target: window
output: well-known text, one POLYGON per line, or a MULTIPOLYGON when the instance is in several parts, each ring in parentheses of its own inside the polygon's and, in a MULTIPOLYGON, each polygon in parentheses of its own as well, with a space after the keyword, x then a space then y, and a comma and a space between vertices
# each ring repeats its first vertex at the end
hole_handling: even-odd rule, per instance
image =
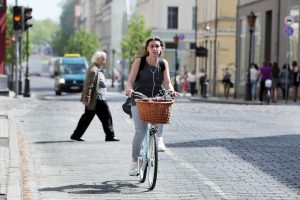
POLYGON ((168 7, 168 29, 177 29, 178 27, 178 7, 168 7))

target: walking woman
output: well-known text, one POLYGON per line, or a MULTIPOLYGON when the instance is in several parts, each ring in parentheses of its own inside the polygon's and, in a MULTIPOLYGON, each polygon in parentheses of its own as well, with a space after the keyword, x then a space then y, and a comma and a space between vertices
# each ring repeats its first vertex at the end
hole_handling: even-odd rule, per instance
MULTIPOLYGON (((178 96, 178 93, 174 89, 170 81, 169 68, 168 62, 164 59, 160 59, 164 48, 164 44, 159 37, 154 37, 147 40, 144 46, 144 52, 142 57, 137 57, 133 62, 127 83, 126 95, 131 96, 133 91, 141 92, 148 97, 154 97, 158 94, 161 89, 165 89, 171 91, 173 96, 178 96), (141 60, 145 59, 144 66, 140 66, 141 60), (143 69, 138 69, 141 67, 143 69)), ((148 123, 141 121, 136 105, 131 107, 132 116, 134 123, 135 129, 135 133, 132 144, 132 164, 129 173, 130 176, 134 176, 138 175, 138 164, 137 162, 142 142, 144 138, 147 133, 148 127, 148 123)), ((157 124, 157 135, 158 151, 164 151, 165 147, 162 136, 163 128, 163 124, 157 124)))
POLYGON ((299 67, 297 63, 297 61, 293 61, 292 64, 292 74, 293 84, 292 82, 293 86, 294 98, 294 102, 296 102, 298 97, 298 92, 300 80, 300 74, 299 67))
POLYGON ((280 86, 280 82, 279 78, 280 70, 277 62, 274 62, 272 66, 272 102, 275 103, 277 102, 278 94, 278 89, 280 86))

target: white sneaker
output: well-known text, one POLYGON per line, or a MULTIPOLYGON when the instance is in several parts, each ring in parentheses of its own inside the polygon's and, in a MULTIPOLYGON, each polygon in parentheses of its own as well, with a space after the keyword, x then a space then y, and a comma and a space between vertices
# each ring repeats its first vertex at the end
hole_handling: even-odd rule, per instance
POLYGON ((138 168, 138 162, 132 162, 131 167, 129 173, 130 176, 138 176, 139 175, 138 168))
POLYGON ((159 152, 164 152, 165 150, 165 146, 163 141, 163 137, 157 137, 157 148, 159 152))

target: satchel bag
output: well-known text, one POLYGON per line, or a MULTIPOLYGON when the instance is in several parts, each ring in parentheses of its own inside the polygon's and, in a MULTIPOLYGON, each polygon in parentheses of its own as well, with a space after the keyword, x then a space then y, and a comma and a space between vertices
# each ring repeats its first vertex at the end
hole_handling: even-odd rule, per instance
POLYGON ((131 107, 133 105, 133 101, 134 101, 133 97, 128 97, 126 101, 122 106, 123 111, 131 117, 129 118, 132 118, 131 107))

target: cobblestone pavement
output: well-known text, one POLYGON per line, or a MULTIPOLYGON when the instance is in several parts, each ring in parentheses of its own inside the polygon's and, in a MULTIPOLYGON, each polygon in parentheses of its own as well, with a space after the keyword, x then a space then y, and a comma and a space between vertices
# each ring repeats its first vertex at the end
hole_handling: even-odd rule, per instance
POLYGON ((104 135, 100 122, 95 118, 84 136, 85 142, 73 142, 68 139, 83 111, 83 106, 72 96, 64 96, 55 100, 48 98, 42 100, 33 98, 27 99, 11 99, 7 101, 0 99, 0 110, 7 110, 15 118, 20 149, 23 180, 23 192, 25 199, 51 199, 55 200, 82 199, 208 199, 214 200, 219 199, 300 199, 300 126, 299 119, 300 107, 296 105, 272 105, 268 106, 252 105, 232 105, 201 103, 180 100, 174 104, 170 125, 165 126, 165 141, 167 148, 166 152, 159 154, 159 168, 157 185, 154 191, 147 191, 147 184, 138 183, 138 178, 128 176, 131 151, 131 142, 134 130, 133 123, 121 110, 121 104, 123 100, 118 93, 110 93, 109 102, 113 117, 116 134, 122 141, 115 143, 104 142, 104 135))

